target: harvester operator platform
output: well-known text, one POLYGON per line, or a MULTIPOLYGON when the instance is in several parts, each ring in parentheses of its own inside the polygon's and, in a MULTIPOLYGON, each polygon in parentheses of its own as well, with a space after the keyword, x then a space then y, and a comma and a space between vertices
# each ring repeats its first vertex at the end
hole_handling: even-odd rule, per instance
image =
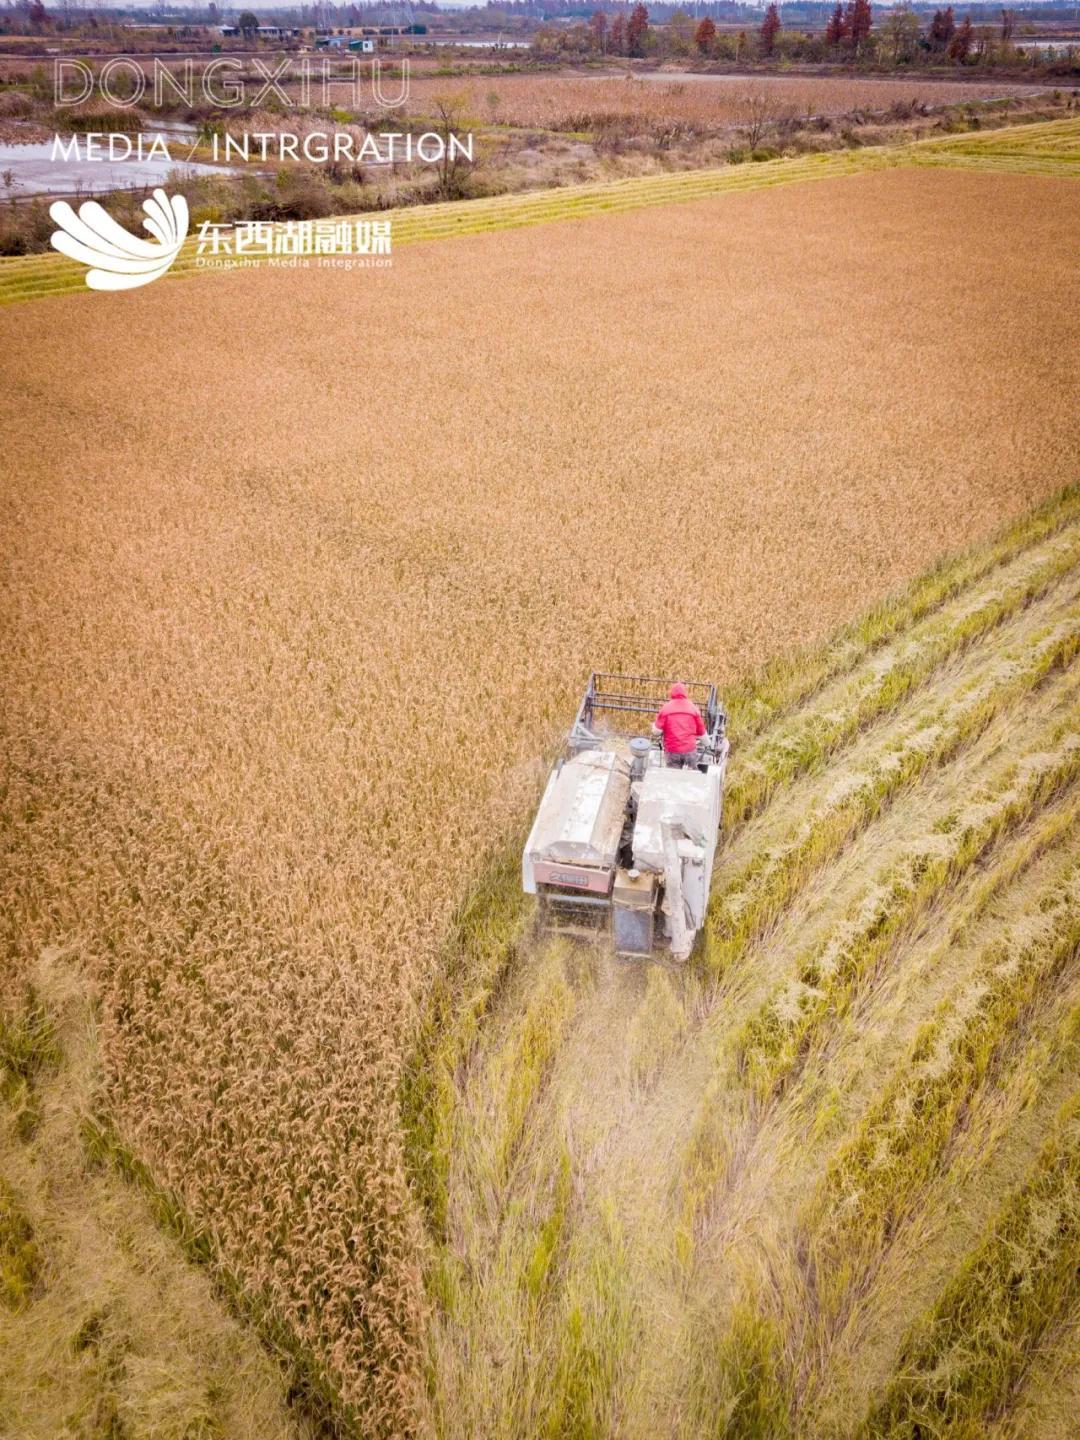
POLYGON ((670 688, 668 701, 661 707, 652 728, 653 733, 662 736, 666 764, 672 768, 696 767, 698 738, 707 732, 698 706, 689 699, 685 685, 676 682, 670 688))

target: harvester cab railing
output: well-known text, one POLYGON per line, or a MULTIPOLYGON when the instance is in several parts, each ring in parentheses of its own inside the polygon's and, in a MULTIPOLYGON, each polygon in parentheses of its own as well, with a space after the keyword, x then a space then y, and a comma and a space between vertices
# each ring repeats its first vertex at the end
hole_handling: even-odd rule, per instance
MULTIPOLYGON (((655 677, 597 672, 593 671, 568 737, 568 750, 571 757, 595 746, 613 735, 641 733, 641 717, 649 717, 650 724, 669 697, 670 681, 655 677)), ((706 682, 684 681, 688 696, 701 711, 706 733, 701 742, 701 749, 718 756, 726 728, 726 715, 720 703, 716 685, 706 682)))

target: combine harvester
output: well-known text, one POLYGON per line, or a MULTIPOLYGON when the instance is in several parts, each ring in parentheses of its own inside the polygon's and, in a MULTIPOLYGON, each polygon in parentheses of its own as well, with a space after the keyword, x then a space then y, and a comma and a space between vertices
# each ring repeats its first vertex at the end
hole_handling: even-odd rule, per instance
POLYGON ((686 961, 705 916, 719 828, 727 758, 726 719, 714 684, 686 683, 687 696, 698 705, 705 726, 693 768, 668 768, 658 737, 640 734, 643 716, 654 718, 667 699, 670 681, 646 677, 593 673, 562 754, 550 776, 522 857, 525 893, 538 895, 541 929, 576 934, 609 930, 617 955, 654 958, 666 947, 671 960, 686 961))

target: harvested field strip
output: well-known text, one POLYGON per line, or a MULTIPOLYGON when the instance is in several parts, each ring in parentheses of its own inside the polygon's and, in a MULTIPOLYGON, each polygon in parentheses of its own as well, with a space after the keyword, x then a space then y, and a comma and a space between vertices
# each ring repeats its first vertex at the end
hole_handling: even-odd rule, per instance
MULTIPOLYGON (((752 1286, 751 1299, 764 1324, 772 1325, 773 1304, 786 1296, 775 1364, 761 1377, 773 1399, 786 1394, 777 1434, 842 1435, 853 1427, 821 1423, 818 1386, 823 1375, 832 1380, 837 1328, 845 1323, 844 1308, 875 1283, 874 1270, 894 1244, 902 1261, 908 1238, 899 1234, 900 1223, 919 1211, 925 1192, 941 1198, 946 1169, 954 1192, 971 1181, 986 1190, 986 1167, 1005 1139, 1015 1134, 1024 1109, 1056 1085, 1059 1073, 1075 1067, 1078 993, 1075 893, 1071 910, 1072 934, 1057 922, 1062 886, 1079 873, 1075 840, 1059 856, 1055 848, 1075 834, 1076 804, 1053 807, 1039 824, 1026 830, 967 898, 967 913, 939 954, 939 963, 947 964, 964 924, 970 925, 986 906, 991 878, 1015 900, 1009 925, 1017 949, 1029 945, 1028 966, 1018 978, 992 926, 985 927, 978 955, 985 972, 965 961, 955 973, 955 997, 988 1023, 975 1037, 983 1063, 977 1079, 959 1097, 957 1132, 970 1123, 972 1103, 976 1122, 957 1155, 943 1154, 954 1133, 946 1129, 927 1177, 916 1165, 924 1124, 923 1105, 913 1100, 910 1113, 898 1104, 897 1117, 911 1126, 911 1167, 904 1164, 910 1149, 901 1135, 891 1176, 896 1182, 896 1208, 881 1243, 858 1249, 863 1188, 873 1190, 873 1167, 888 1164, 884 1136, 866 1146, 868 1176, 840 1196, 830 1191, 826 1170, 808 1207, 796 1189, 787 1198, 799 1219, 790 1233, 775 1196, 768 1210, 768 1226, 780 1232, 760 1241, 780 1271, 752 1286), (817 1268, 813 1267, 813 1223, 835 1226, 842 1239, 817 1268), (1044 856, 1036 888, 1015 883, 1044 856), (989 968, 1001 983, 988 998, 982 988, 989 968), (981 1110, 971 1091, 982 1083, 987 1101, 981 1110), (1046 1024, 1046 1011, 1064 1016, 1056 1026, 1046 1024), (854 1253, 842 1247, 850 1227, 854 1253), (921 1191, 923 1179, 938 1189, 921 1191), (788 1368, 796 1356, 797 1378, 788 1368)), ((828 1158, 829 1140, 819 1131, 816 1113, 838 1055, 818 1055, 818 1066, 783 1112, 772 1112, 770 1127, 748 1157, 730 1106, 731 1080, 714 1086, 714 1151, 724 1161, 736 1149, 744 1161, 729 1178, 721 1213, 729 1215, 747 1189, 758 1211, 765 1203, 753 1171, 778 1145, 799 1154, 799 1173, 808 1178, 828 1158)), ((693 1305, 687 1338, 700 1340, 700 1327, 712 1334, 713 1355, 725 1355, 734 1342, 721 1298, 707 1290, 693 1305)), ((836 1083, 846 1089, 854 1074, 861 1076, 881 1046, 881 1029, 864 1013, 857 1048, 835 1071, 836 1083)), ((915 1045, 936 1033, 956 1040, 957 1050, 968 1056, 960 1013, 944 1001, 919 1029, 915 1045)), ((710 1374, 698 1365, 690 1390, 689 1405, 697 1411, 713 1392, 710 1374)), ((910 1060, 886 1060, 894 1092, 910 1081, 910 1060)), ((836 1154, 842 1157, 865 1132, 858 1126, 836 1154)), ((699 1252, 695 1276, 712 1272, 707 1257, 699 1252)), ((894 1275, 883 1283, 887 1291, 898 1283, 894 1275)), ((918 948, 908 948, 908 963, 919 955, 918 948)), ((876 1101, 859 1125, 877 1113, 876 1101)), ((849 1330, 858 1335, 858 1315, 849 1330)))
POLYGON ((944 1003, 936 1016, 922 1027, 908 1058, 882 1096, 863 1119, 855 1136, 840 1149, 801 1221, 812 1290, 828 1321, 836 1322, 853 1286, 862 1284, 912 1207, 922 1201, 960 1116, 1005 1045, 1016 1045, 1025 1014, 1039 990, 1045 1004, 1045 991, 1080 956, 1080 889, 1075 868, 1069 885, 1055 885, 1037 901, 1034 928, 1030 922, 989 946, 963 994, 944 1003))
MULTIPOLYGON (((1073 484, 1017 522, 992 542, 946 560, 916 581, 904 593, 881 604, 813 650, 778 656, 762 673, 724 692, 729 721, 740 743, 744 745, 792 709, 806 703, 828 683, 844 675, 923 619, 1023 551, 1072 524, 1080 514, 1080 485, 1073 484)), ((730 808, 730 791, 735 791, 741 778, 735 773, 724 808, 730 808)))
POLYGON ((1009 173, 1025 173, 1072 178, 1080 176, 1080 121, 1068 119, 997 130, 963 134, 922 142, 912 148, 912 162, 921 165, 947 165, 965 169, 979 169, 1009 173))
POLYGON ((969 132, 923 142, 916 148, 920 158, 939 153, 976 156, 1011 155, 1061 158, 1080 163, 1080 119, 1064 119, 977 132, 969 132))
POLYGON ((775 727, 744 758, 725 796, 724 822, 727 833, 765 807, 773 790, 818 767, 834 756, 862 730, 895 707, 932 676, 937 669, 1049 590, 1056 580, 1073 568, 1080 557, 1080 527, 1074 528, 1061 546, 1051 546, 1044 562, 1031 573, 1024 573, 1003 589, 999 583, 975 609, 967 605, 959 615, 946 610, 925 633, 912 637, 912 643, 887 668, 875 667, 837 697, 830 706, 796 717, 790 725, 775 727))
POLYGON ((960 1124, 931 1131, 941 1142, 904 1201, 901 1250, 922 1200, 940 1174, 954 1193, 1053 1068, 1054 1019, 1075 987, 1065 949, 1031 950, 1013 989, 1007 963, 992 971, 986 938, 991 912, 1006 908, 1016 937, 1033 942, 1057 912, 1040 908, 1075 862, 1077 646, 1080 642, 1074 490, 1030 529, 927 582, 811 655, 804 677, 772 667, 766 701, 740 707, 756 739, 732 752, 732 788, 755 784, 742 768, 804 733, 815 739, 869 695, 850 734, 785 772, 730 835, 713 909, 720 941, 732 943, 727 968, 636 974, 578 946, 553 966, 547 946, 530 956, 501 918, 494 928, 507 973, 477 1026, 467 1005, 458 1064, 448 1061, 443 1127, 449 1158, 446 1236, 428 1282, 436 1307, 429 1354, 444 1436, 699 1433, 723 1413, 730 1433, 788 1435, 830 1390, 832 1354, 847 1343, 845 1310, 877 1279, 850 1257, 830 1171, 874 1116, 873 1067, 897 1090, 911 1075, 906 1055, 960 1013, 979 1019, 977 1069, 964 1073, 959 1114, 974 1113, 980 1139, 940 1158, 960 1124), (795 1039, 781 1099, 763 1108, 737 1074, 744 1027, 777 996, 770 981, 832 947, 836 976, 795 974, 804 990, 816 978, 820 1010, 787 1007, 795 1039), (560 1021, 539 1070, 526 1064, 528 1102, 506 1102, 508 1067, 566 982, 582 996, 560 1021), (833 1223, 838 1270, 817 1299, 806 1248, 833 1223), (896 986, 900 974, 916 975, 899 1015, 896 986), (689 1357, 672 1375, 668 1354, 689 1357), (568 969, 575 954, 586 986, 568 969), (789 1160, 806 1188, 783 1172, 789 1160))
POLYGON ((475 1102, 488 1112, 480 1123, 473 1122, 469 1133, 483 1136, 486 1143, 481 1152, 461 1157, 470 1171, 469 1182, 487 1195, 496 1208, 509 1179, 517 1145, 553 1055, 558 1048, 574 1007, 575 996, 563 973, 563 947, 554 946, 535 962, 544 977, 485 1068, 475 1075, 470 1088, 475 1102))
POLYGON ((967 869, 985 860, 999 838, 1080 775, 1080 741, 1059 760, 1043 757, 1022 766, 1019 781, 994 803, 985 803, 983 816, 956 833, 940 837, 943 845, 921 847, 879 882, 872 907, 853 934, 843 934, 803 961, 795 978, 752 1019, 741 1034, 737 1048, 744 1072, 759 1098, 765 1099, 787 1081, 821 1027, 843 1017, 858 988, 934 901, 949 893, 967 869))
POLYGON ((1054 156, 1030 156, 992 153, 986 155, 943 152, 939 154, 918 155, 913 161, 920 166, 937 166, 951 169, 992 173, 1034 175, 1062 179, 1075 179, 1080 173, 1080 160, 1054 156))
POLYGON ((953 1278, 931 1312, 903 1347, 893 1379, 859 1431, 865 1437, 915 1437, 928 1434, 979 1434, 1005 1403, 1035 1354, 1044 1334, 1077 1300, 1080 1259, 1080 1095, 1064 1106, 1055 1131, 1039 1156, 1026 1182, 1007 1200, 988 1237, 953 1278))
MULTIPOLYGON (((1044 989, 1038 985, 1013 1035, 1006 1038, 959 1114, 921 1199, 903 1208, 903 1220, 860 1283, 852 1285, 849 1316, 838 1329, 828 1324, 808 1294, 807 1327, 798 1316, 789 1330, 791 1349, 798 1352, 807 1390, 798 1414, 800 1435, 854 1435, 897 1373, 903 1346, 920 1328, 966 1260, 991 1231, 1004 1198, 1021 1186, 1055 1127, 1060 1108, 1075 1095, 1080 1074, 1080 975, 1072 964, 1044 989)), ((1073 1440, 1072 1421, 1056 1428, 1009 1430, 1015 1437, 1039 1435, 1039 1440, 1073 1440)), ((1041 917, 1029 909, 1015 910, 1008 929, 1033 937, 1041 917)), ((789 1244, 802 1276, 804 1256, 798 1209, 789 1244)), ((955 995, 961 996, 969 983, 961 966, 955 995)), ((1028 902, 1036 900, 1038 890, 1025 890, 1028 902)), ((987 927, 982 938, 991 943, 995 932, 987 927)))
POLYGON ((999 1421, 988 1426, 984 1432, 985 1440, 1024 1440, 1028 1437, 1072 1436, 1080 1409, 1080 1298, 1079 1294, 1066 1312, 1044 1330, 1036 1352, 1012 1387, 1008 1411, 999 1421))
MULTIPOLYGON (((816 1436, 815 1418, 838 1398, 834 1364, 844 1365, 866 1306, 878 1302, 877 1253, 889 1264, 964 1184, 987 1185, 1018 1126, 1036 1133, 1017 1153, 1026 1165, 1071 1077, 1071 1016, 1080 979, 1053 900, 1077 861, 1077 648, 1080 644, 1074 490, 1032 530, 960 572, 938 572, 868 624, 812 652, 804 678, 773 666, 767 700, 738 707, 754 740, 733 750, 732 791, 757 784, 742 767, 777 754, 784 773, 729 836, 712 911, 727 965, 641 975, 580 949, 594 977, 532 1086, 507 1167, 491 1163, 507 1131, 502 1103, 484 1096, 552 985, 546 952, 503 951, 511 971, 478 1027, 467 1023, 469 1052, 451 1080, 448 1241, 432 1273, 432 1361, 444 1435, 706 1434, 722 1415, 727 1434, 816 1436), (835 1176, 845 1154, 887 1143, 886 1126, 906 1120, 900 1089, 920 1082, 941 1104, 924 1130, 909 1117, 920 1164, 903 1193, 885 1177, 864 1199, 898 1243, 857 1254, 858 1209, 849 1231, 835 1176), (745 1030, 788 970, 819 992, 819 1010, 785 1007, 795 1037, 777 1103, 759 1104, 736 1070, 745 1030), (1020 961, 987 946, 1003 909, 1020 961), (803 763, 789 764, 784 745, 807 735, 820 749, 803 763), (876 1070, 895 1104, 868 1139, 879 1111, 876 1070), (814 1245, 836 1264, 818 1296, 814 1245), (861 722, 836 742, 832 726, 861 705, 861 722), (830 946, 836 973, 805 969, 830 946)), ((901 1129, 888 1175, 905 1177, 901 1129)), ((856 1424, 875 1388, 864 1383, 853 1411, 856 1424)))
POLYGON ((1045 642, 1028 666, 1018 667, 1011 679, 952 707, 940 724, 929 724, 887 755, 879 769, 851 786, 845 795, 809 825, 799 839, 778 854, 761 852, 714 896, 710 909, 700 964, 708 974, 720 975, 750 943, 760 938, 808 880, 838 855, 842 848, 877 818, 895 795, 928 769, 949 763, 963 747, 973 742, 1001 711, 1040 685, 1048 675, 1070 663, 1080 647, 1080 631, 1075 620, 1045 642))
MULTIPOLYGON (((757 679, 740 686, 733 724, 737 738, 767 730, 766 741, 790 710, 819 696, 825 684, 873 658, 881 647, 918 635, 918 622, 953 624, 949 602, 965 605, 970 613, 984 613, 982 604, 969 598, 986 578, 1011 594, 1055 568, 1063 551, 1046 545, 1060 541, 1071 555, 1074 540, 1066 532, 1080 510, 1080 488, 1071 487, 1015 524, 990 544, 970 551, 934 569, 894 601, 887 602, 816 649, 768 666, 757 679)), ((424 1033, 411 1065, 404 1106, 415 1151, 414 1172, 435 1230, 444 1230, 447 1186, 461 1084, 481 1019, 491 1003, 498 978, 520 962, 524 908, 518 882, 518 847, 511 845, 504 867, 463 908, 449 945, 446 979, 432 996, 424 1033)), ((737 790, 755 754, 740 743, 736 753, 732 785, 737 790)), ((826 702, 830 713, 835 707, 831 696, 826 702)))
POLYGON ((617 1387, 627 1381, 632 1336, 636 1333, 637 1320, 629 1276, 623 1225, 614 1207, 604 1207, 599 1228, 579 1238, 574 1262, 569 1267, 557 1328, 553 1365, 541 1408, 541 1433, 553 1440, 576 1440, 580 1437, 613 1435, 618 1429, 617 1387))
MULTIPOLYGON (((725 843, 726 876, 713 894, 717 903, 729 888, 739 889, 752 867, 779 863, 787 851, 807 838, 812 828, 896 763, 899 751, 936 740, 956 709, 973 705, 1005 681, 1015 679, 1035 647, 1063 638, 1080 598, 1080 577, 1064 576, 1050 591, 944 665, 925 685, 901 700, 896 709, 879 717, 835 756, 773 793, 769 804, 745 824, 731 829, 725 843)), ((969 772, 985 744, 1000 745, 1008 733, 1007 711, 1002 711, 973 749, 966 749, 959 772, 952 766, 931 771, 919 793, 926 799, 949 784, 955 774, 969 772)), ((811 708, 827 718, 835 713, 838 696, 862 682, 859 675, 819 692, 811 708)), ((867 664, 868 673, 875 674, 911 656, 906 636, 867 664)), ((907 836, 896 831, 886 811, 882 817, 891 850, 904 847, 907 836)), ((864 844, 844 850, 845 857, 859 856, 866 848, 864 844)), ((870 857, 870 873, 877 873, 881 862, 870 857)), ((837 875, 848 873, 849 859, 845 858, 837 875)), ((941 793, 942 814, 951 808, 941 793)), ((734 907, 746 903, 736 892, 734 907)), ((802 717, 794 716, 791 723, 802 725, 802 717)))
MULTIPOLYGON (((805 1042, 838 1040, 838 1027, 826 1025, 827 1011, 808 1016, 800 1002, 807 989, 797 975, 785 987, 744 1018, 729 1005, 716 1007, 709 1026, 718 1039, 712 1077, 702 1097, 680 1160, 680 1232, 676 1242, 689 1257, 693 1253, 695 1232, 721 1181, 732 1184, 731 1163, 736 1151, 745 1158, 749 1136, 736 1134, 735 1119, 756 1133, 764 1118, 758 1099, 768 1098, 785 1074, 772 1051, 746 1059, 748 1043, 791 1045, 790 1058, 796 1055, 795 1041, 806 1029, 805 1042), (745 1085, 748 1067, 756 1086, 745 1085)), ((1037 773, 1043 761, 1047 767, 1034 780, 1040 791, 1025 815, 1021 802, 1016 825, 1007 825, 989 855, 984 848, 975 863, 953 869, 950 886, 938 899, 948 898, 951 908, 940 916, 940 937, 915 967, 910 947, 928 944, 927 907, 934 897, 927 888, 920 907, 902 916, 883 938, 898 950, 898 960, 930 977, 947 970, 951 956, 995 903, 1008 896, 1024 875, 1071 836, 1079 815, 1075 803, 1055 804, 1055 782, 1069 783, 1066 773, 1053 774, 1054 769, 1068 770, 1079 757, 1074 749, 1059 768, 1041 752, 1039 739, 1031 734, 1027 740, 1037 773)), ((885 952, 835 906, 823 946, 843 956, 859 948, 860 939, 879 964, 885 952)), ((955 814, 941 813, 930 836, 953 838, 955 814)), ((813 1075, 827 1073, 831 1057, 820 1042, 813 1056, 813 1075)), ((986 804, 975 804, 982 825, 1003 821, 1002 808, 988 814, 986 804)), ((880 1037, 874 1014, 859 1015, 858 1029, 880 1037)), ((977 785, 986 755, 981 756, 974 771, 959 780, 964 789, 977 785)), ((919 1004, 912 998, 905 1007, 904 1024, 919 1016, 919 1004)), ((759 948, 743 959, 742 972, 762 961, 759 948)), ((864 1075, 871 1060, 863 1049, 855 1066, 864 1075)), ((880 882, 870 890, 872 898, 888 893, 889 885, 880 882)), ((844 1112, 851 1113, 851 1081, 846 1082, 844 1112)), ((1058 720, 1044 738, 1052 744, 1061 727, 1058 720)), ((809 994, 820 1003, 828 993, 823 985, 809 994)), ((879 1037, 870 1052, 877 1056, 882 1044, 879 1037)), ((890 1029, 898 1025, 893 1014, 890 1029)))
MULTIPOLYGON (((1013 129, 982 133, 969 149, 947 148, 948 141, 921 141, 909 146, 836 151, 713 170, 690 171, 501 196, 475 201, 456 201, 353 217, 392 219, 394 248, 429 240, 486 233, 561 220, 670 204, 800 182, 833 178, 914 163, 983 168, 1005 168, 1024 173, 1050 173, 1070 177, 1080 176, 1080 159, 1073 154, 1075 121, 1057 121, 1022 129, 1033 148, 1029 151, 1013 129), (1005 137, 1011 148, 1001 153, 990 145, 995 136, 1005 137), (1053 138, 1060 125, 1060 142, 1053 138)), ((55 255, 43 255, 0 259, 0 304, 83 289, 84 268, 55 255)), ((196 239, 189 240, 165 278, 173 280, 210 272, 198 263, 196 239)))
MULTIPOLYGON (((1022 898, 1031 886, 1059 884, 1069 869, 1080 828, 1080 794, 1074 783, 1037 815, 995 846, 991 862, 976 865, 956 889, 948 906, 939 906, 909 941, 907 964, 866 988, 856 1002, 844 1029, 872 1029, 877 1015, 891 1013, 899 990, 904 996, 902 1019, 891 1023, 889 1049, 896 1056, 914 1042, 919 1029, 953 991, 956 973, 969 971, 985 951, 996 930, 1014 928, 1014 919, 1028 915, 1022 898)), ((807 1065, 825 1064, 845 1042, 839 1032, 827 1033, 819 1050, 807 1057, 807 1065)), ((869 1076, 859 1092, 867 1096, 878 1093, 869 1076)), ((849 1103, 856 1104, 855 1092, 849 1092, 849 1103)))

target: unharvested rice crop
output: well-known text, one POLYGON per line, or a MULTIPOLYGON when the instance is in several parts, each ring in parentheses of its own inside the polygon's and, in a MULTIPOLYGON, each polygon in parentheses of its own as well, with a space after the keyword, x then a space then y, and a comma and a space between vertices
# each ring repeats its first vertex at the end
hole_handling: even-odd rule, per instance
MULTIPOLYGON (((701 199, 705 197, 849 176, 884 168, 917 164, 1074 178, 1080 176, 1080 121, 1068 119, 1024 126, 1019 138, 1009 128, 909 144, 832 151, 749 165, 735 165, 568 186, 471 200, 405 207, 395 210, 392 223, 395 249, 427 240, 448 238, 701 199)), ((57 295, 83 289, 83 267, 59 255, 0 258, 0 306, 48 294, 57 295)), ((169 281, 203 273, 196 236, 190 236, 166 277, 169 281)))
MULTIPOLYGON (((931 171, 870 175, 611 217, 407 249, 388 272, 247 272, 117 297, 90 295, 11 307, 0 318, 7 367, 3 688, 8 1001, 44 946, 61 946, 102 998, 103 1116, 198 1225, 215 1260, 328 1381, 364 1434, 404 1432, 430 1411, 421 1358, 431 1336, 451 1428, 485 1416, 486 1350, 468 1395, 443 1323, 427 1330, 433 1292, 451 1307, 461 1279, 410 1191, 398 1094, 459 904, 512 847, 586 673, 596 665, 663 673, 690 669, 728 683, 792 645, 809 643, 953 548, 987 535, 1068 480, 1080 437, 1069 355, 1080 341, 1068 182, 931 171)), ((560 1242, 587 1136, 546 1172, 525 1291, 551 1323, 554 1433, 568 1433, 619 1390, 637 1314, 620 1277, 633 1266, 619 1208, 604 1209, 592 1239, 563 1278, 560 1242)), ((503 1037, 531 1054, 494 1152, 512 1169, 530 1114, 578 995, 555 955, 537 967, 538 994, 503 1037)), ((643 1104, 684 1035, 655 985, 630 1069, 643 1104)), ((682 1261, 689 1266, 703 1223, 688 1183, 682 1261)), ((727 1348, 772 1354, 771 1332, 748 1323, 727 1348)), ((1034 693, 1043 681, 1020 667, 1007 695, 1034 693)), ((1000 806, 1026 802, 995 769, 1000 806)), ((659 1390, 635 1414, 666 1415, 659 1390)), ((489 1055, 493 1077, 515 1073, 489 1055)))

